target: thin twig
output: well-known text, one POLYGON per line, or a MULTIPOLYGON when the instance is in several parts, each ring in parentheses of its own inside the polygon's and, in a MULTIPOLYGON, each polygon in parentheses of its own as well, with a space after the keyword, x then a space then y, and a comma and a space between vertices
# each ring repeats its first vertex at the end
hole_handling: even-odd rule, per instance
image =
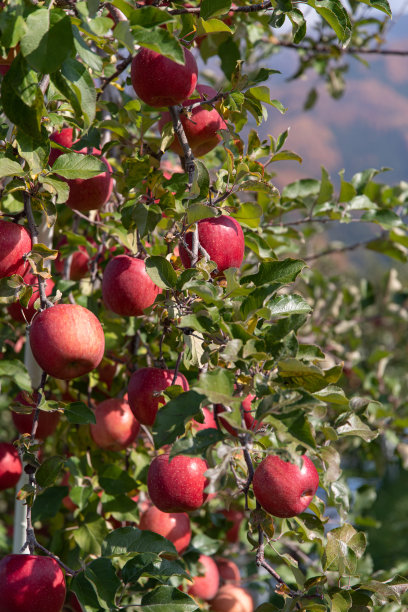
POLYGON ((333 45, 318 45, 314 46, 305 44, 296 44, 292 42, 279 40, 274 40, 274 45, 297 50, 303 50, 319 54, 331 54, 334 52, 337 54, 362 54, 385 55, 404 56, 408 56, 408 50, 387 49, 375 48, 369 48, 349 47, 343 48, 333 45))
MULTIPOLYGON (((31 197, 28 192, 24 192, 24 209, 26 216, 33 246, 34 245, 38 244, 38 229, 35 223, 31 205, 31 197)), ((53 303, 47 299, 46 292, 46 288, 45 279, 39 274, 37 274, 41 307, 43 310, 49 307, 53 306, 53 303)))
POLYGON ((190 191, 193 181, 194 173, 195 169, 194 158, 192 151, 187 139, 179 114, 179 108, 176 106, 170 106, 169 109, 171 116, 175 133, 183 150, 183 163, 185 171, 188 175, 188 188, 190 191))
POLYGON ((99 99, 103 92, 110 83, 114 80, 123 72, 124 72, 131 62, 134 56, 130 55, 126 58, 126 59, 119 63, 117 69, 110 77, 105 79, 100 91, 97 95, 97 99, 99 99))
POLYGON ((312 261, 321 257, 328 255, 340 253, 355 250, 361 247, 363 247, 369 244, 375 240, 382 237, 373 238, 346 246, 337 248, 334 247, 318 253, 309 256, 303 257, 303 261, 312 261))

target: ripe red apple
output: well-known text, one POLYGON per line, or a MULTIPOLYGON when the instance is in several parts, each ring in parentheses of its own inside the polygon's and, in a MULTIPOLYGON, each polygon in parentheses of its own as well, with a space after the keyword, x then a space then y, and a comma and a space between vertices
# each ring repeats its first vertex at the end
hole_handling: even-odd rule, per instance
POLYGON ((140 424, 135 418, 126 399, 113 398, 103 401, 95 407, 94 412, 96 419, 96 424, 90 424, 90 432, 94 441, 99 447, 107 450, 116 451, 123 450, 132 444, 136 438, 139 432, 140 424))
POLYGON ((67 380, 81 376, 96 368, 102 360, 104 349, 104 335, 102 327, 96 316, 89 310, 79 305, 73 304, 57 304, 41 312, 35 316, 30 328, 30 344, 34 357, 42 369, 48 374, 56 378, 67 380))
MULTIPOLYGON (((194 107, 191 113, 191 117, 187 117, 184 113, 180 113, 180 119, 189 144, 195 157, 202 157, 218 145, 222 138, 218 131, 221 130, 227 130, 227 126, 216 108, 206 108, 203 106, 194 107)), ((212 98, 217 95, 217 91, 210 86, 198 84, 196 89, 200 95, 184 101, 182 106, 188 106, 198 101, 212 98)), ((172 120, 169 112, 164 112, 158 124, 159 130, 162 132, 165 125, 172 120)), ((183 151, 181 146, 177 137, 175 136, 170 149, 179 155, 183 157, 183 151)))
POLYGON ((177 455, 169 463, 169 454, 156 456, 150 465, 147 478, 148 492, 153 503, 164 512, 187 512, 197 509, 206 501, 207 495, 204 490, 208 483, 204 475, 208 467, 207 462, 199 457, 192 457, 177 455))
POLYGON ((24 261, 23 256, 31 251, 32 245, 31 237, 28 231, 21 225, 11 222, 0 220, 0 278, 7 277, 16 274, 23 276, 29 265, 24 261))
MULTIPOLYGON (((175 371, 151 367, 147 367, 135 371, 131 376, 128 387, 128 393, 129 403, 133 413, 140 423, 147 425, 153 425, 160 404, 165 404, 164 397, 157 394, 172 385, 175 371)), ((175 384, 183 387, 184 391, 189 391, 189 386, 187 381, 183 374, 178 373, 175 384)))
MULTIPOLYGON (((243 232, 239 223, 234 218, 224 215, 217 217, 203 219, 198 222, 198 235, 200 244, 207 252, 210 257, 217 265, 218 271, 221 272, 228 268, 233 267, 239 268, 243 261, 245 245, 243 232)), ((185 268, 191 268, 191 258, 184 246, 180 243, 179 248, 181 260, 185 268)), ((192 249, 192 232, 185 233, 185 240, 189 248, 192 249)), ((199 251, 199 260, 203 256, 199 251)))
POLYGON ((192 585, 188 589, 188 594, 208 601, 214 598, 219 588, 220 577, 217 565, 215 561, 211 557, 201 554, 199 558, 199 563, 204 567, 200 568, 203 574, 194 577, 192 585))
MULTIPOLYGON (((9 313, 13 319, 19 322, 30 322, 36 311, 34 308, 34 302, 39 298, 38 282, 38 278, 30 272, 26 272, 23 278, 25 283, 34 287, 33 292, 28 304, 27 308, 23 308, 18 301, 11 304, 7 308, 9 313)), ((45 283, 45 292, 47 297, 51 295, 55 285, 52 279, 44 279, 45 283)))
MULTIPOLYGON (((89 267, 90 257, 84 245, 79 245, 78 250, 72 253, 69 270, 69 279, 77 282, 89 274, 89 267)), ((59 254, 54 263, 56 272, 59 274, 64 274, 65 259, 59 254)), ((64 236, 59 242, 57 246, 58 249, 67 244, 67 240, 64 236)))
POLYGON ((0 587, 1 599, 0 608, 1 612, 60 612, 64 603, 66 592, 64 575, 58 563, 51 557, 21 554, 9 554, 0 561, 0 587))
POLYGON ((286 461, 275 455, 269 455, 259 464, 255 471, 253 481, 253 488, 256 499, 266 511, 275 516, 285 518, 296 516, 304 511, 310 505, 319 485, 319 478, 318 473, 312 461, 306 456, 302 455, 303 463, 301 467, 286 461))
POLYGON ((201 431, 207 429, 217 429, 217 425, 212 411, 205 407, 201 409, 204 415, 204 419, 203 423, 200 423, 194 419, 192 421, 192 426, 195 431, 201 431))
POLYGON ((140 100, 153 107, 170 106, 180 104, 192 94, 196 86, 198 70, 196 62, 190 51, 184 48, 185 65, 179 64, 156 52, 146 48, 142 48, 133 59, 131 67, 131 78, 133 87, 140 100))
POLYGON ((13 444, 6 442, 2 442, 0 445, 0 491, 5 489, 14 487, 17 483, 22 473, 22 464, 17 449, 13 444))
POLYGON ((216 560, 216 562, 219 572, 221 580, 225 582, 233 582, 231 583, 239 584, 241 580, 240 571, 236 563, 231 560, 226 558, 218 557, 216 560))
POLYGON ((124 316, 140 316, 144 314, 144 310, 153 304, 157 295, 161 293, 161 289, 153 282, 147 273, 144 260, 136 258, 124 254, 117 256, 110 260, 106 267, 103 275, 102 288, 102 293, 104 302, 107 308, 119 315, 124 316))
POLYGON ((140 519, 139 528, 143 530, 150 530, 163 536, 172 542, 179 554, 183 554, 190 542, 191 538, 191 529, 189 516, 183 512, 175 512, 171 513, 163 512, 156 507, 152 505, 142 514, 140 519))
MULTIPOLYGON (((111 174, 111 168, 107 160, 103 157, 98 149, 93 148, 91 154, 100 158, 106 167, 106 171, 88 179, 62 179, 69 185, 70 189, 69 197, 66 203, 70 208, 83 212, 100 209, 109 199, 113 188, 113 182, 111 174)), ((72 128, 65 128, 59 132, 55 132, 50 136, 50 140, 69 148, 74 144, 72 128)), ((64 153, 64 151, 53 147, 50 152, 49 161, 51 167, 58 157, 64 153)), ((87 148, 75 152, 79 155, 88 154, 87 148)))
MULTIPOLYGON (((30 406, 34 409, 29 413, 22 413, 12 412, 12 419, 15 426, 20 434, 31 433, 34 414, 34 410, 36 403, 36 393, 34 393, 31 401, 21 392, 19 392, 15 399, 15 401, 25 406, 30 406)), ((60 420, 60 412, 54 412, 40 411, 39 414, 38 423, 35 438, 39 440, 43 440, 47 437, 53 434, 60 420)))
POLYGON ((248 591, 241 587, 231 584, 224 584, 219 590, 215 597, 210 603, 210 611, 215 612, 254 612, 254 605, 252 597, 248 591))

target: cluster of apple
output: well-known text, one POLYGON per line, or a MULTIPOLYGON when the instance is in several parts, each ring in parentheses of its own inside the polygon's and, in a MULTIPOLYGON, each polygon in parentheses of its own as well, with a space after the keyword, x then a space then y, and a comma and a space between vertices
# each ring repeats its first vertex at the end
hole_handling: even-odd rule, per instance
MULTIPOLYGON (((47 374, 59 379, 70 380, 88 373, 98 367, 104 354, 105 340, 101 323, 91 311, 77 304, 58 304, 33 314, 34 295, 24 315, 30 323, 30 345, 36 361, 47 374)), ((191 536, 189 512, 199 509, 207 499, 207 463, 203 458, 178 455, 170 460, 168 451, 153 458, 148 472, 147 487, 152 505, 141 515, 140 528, 155 531, 172 540, 180 555, 187 549, 191 536)), ((152 426, 164 397, 159 394, 175 383, 185 391, 190 388, 183 374, 163 368, 146 367, 136 370, 130 377, 127 394, 123 399, 111 398, 95 406, 96 424, 89 427, 94 443, 104 449, 118 451, 133 445, 141 425, 152 426)), ((216 95, 215 91, 197 83, 197 66, 191 53, 184 49, 185 65, 178 64, 148 49, 141 49, 132 62, 131 78, 135 91, 144 102, 154 107, 191 105, 193 91, 198 90, 201 102, 216 95)), ((278 455, 269 455, 254 469, 253 490, 257 503, 276 517, 293 517, 307 509, 318 487, 319 480, 316 468, 308 457, 302 456, 301 466, 284 461, 278 455)), ((121 316, 141 316, 155 301, 160 290, 147 274, 144 260, 125 254, 112 257, 103 272, 102 295, 105 307, 121 316)), ((225 562, 201 555, 199 560, 204 574, 194 578, 187 592, 210 602, 211 610, 233 612, 237 601, 244 612, 253 612, 252 598, 239 584, 239 572, 225 562), (228 582, 233 572, 233 583, 228 582), (226 582, 220 587, 220 578, 226 582)), ((199 244, 216 265, 219 274, 231 267, 240 268, 244 255, 244 236, 240 224, 229 215, 201 219, 197 224, 199 244)), ((38 576, 38 588, 48 588, 52 577, 52 592, 56 602, 47 602, 47 612, 59 612, 65 598, 65 585, 62 572, 54 560, 46 557, 8 555, 0 564, 0 591, 7 584, 15 585, 28 574, 38 576)), ((28 284, 34 284, 37 278, 29 272, 25 256, 32 248, 30 234, 21 224, 0 220, 0 278, 20 273, 28 284)), ((182 113, 181 122, 194 155, 204 155, 220 142, 219 130, 226 127, 216 109, 198 105, 190 115, 182 113)), ((69 180, 70 193, 67 205, 82 212, 100 209, 109 199, 112 189, 112 173, 109 163, 98 150, 91 150, 106 165, 106 170, 93 178, 69 180)), ((2 443, 0 447, 0 489, 14 486, 21 474, 21 462, 13 445, 2 443)), ((52 149, 49 162, 52 167, 60 155, 75 144, 73 128, 65 128, 51 135, 51 140, 58 146, 52 149)), ((19 612, 26 608, 27 600, 16 585, 7 589, 9 600, 3 609, 19 612)), ((180 258, 185 268, 192 267, 193 234, 188 231, 179 245, 180 258)), ((247 428, 256 431, 263 426, 251 414, 252 395, 243 400, 242 412, 247 428)), ((218 427, 213 414, 205 407, 203 424, 192 423, 196 429, 218 427)), ((32 415, 15 415, 15 421, 19 430, 31 431, 32 415)), ((238 437, 238 432, 221 415, 218 421, 233 436, 238 437)), ((58 417, 46 431, 38 429, 38 437, 46 436, 57 426, 58 417)), ((161 130, 171 118, 165 112, 159 124, 161 130)), ((172 145, 173 151, 183 154, 176 139, 172 145)), ((215 414, 222 415, 225 407, 217 405, 215 414)), ((84 155, 88 151, 82 148, 77 154, 84 155)), ((46 290, 53 290, 50 282, 46 290)))

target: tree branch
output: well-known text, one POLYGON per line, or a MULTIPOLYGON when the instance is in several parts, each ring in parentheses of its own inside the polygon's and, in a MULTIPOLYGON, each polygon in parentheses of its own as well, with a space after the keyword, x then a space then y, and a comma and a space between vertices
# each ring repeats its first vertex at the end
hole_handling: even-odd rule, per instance
POLYGON ((193 181, 194 172, 195 168, 194 160, 194 156, 185 134, 184 129, 180 120, 179 111, 179 107, 175 106, 170 106, 169 109, 171 116, 175 133, 178 139, 183 151, 184 156, 183 163, 185 171, 188 175, 188 189, 192 189, 191 188, 193 181))

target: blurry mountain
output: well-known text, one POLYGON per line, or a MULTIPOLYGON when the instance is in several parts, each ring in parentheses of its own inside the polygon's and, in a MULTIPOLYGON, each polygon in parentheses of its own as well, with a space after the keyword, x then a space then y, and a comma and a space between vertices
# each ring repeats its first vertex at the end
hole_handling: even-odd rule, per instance
MULTIPOLYGON (((354 173, 369 168, 391 167, 391 171, 379 176, 379 180, 393 184, 408 178, 408 56, 362 55, 368 66, 351 57, 344 57, 350 68, 345 76, 346 86, 343 96, 336 100, 330 97, 323 84, 311 70, 304 78, 293 81, 287 80, 297 69, 297 53, 291 50, 285 50, 272 58, 271 67, 281 70, 282 75, 271 75, 269 83, 272 97, 280 100, 289 110, 283 115, 271 107, 267 122, 262 125, 260 131, 263 138, 270 134, 275 137, 285 129, 291 128, 286 147, 298 153, 304 160, 301 165, 294 162, 279 162, 274 169, 277 173, 276 184, 280 188, 294 180, 306 177, 319 177, 322 164, 328 169, 334 182, 338 172, 345 168, 345 177, 348 181, 354 173), (303 110, 309 92, 314 86, 319 94, 316 104, 309 110, 303 110)), ((408 15, 397 18, 388 32, 386 48, 408 50, 408 15)))

